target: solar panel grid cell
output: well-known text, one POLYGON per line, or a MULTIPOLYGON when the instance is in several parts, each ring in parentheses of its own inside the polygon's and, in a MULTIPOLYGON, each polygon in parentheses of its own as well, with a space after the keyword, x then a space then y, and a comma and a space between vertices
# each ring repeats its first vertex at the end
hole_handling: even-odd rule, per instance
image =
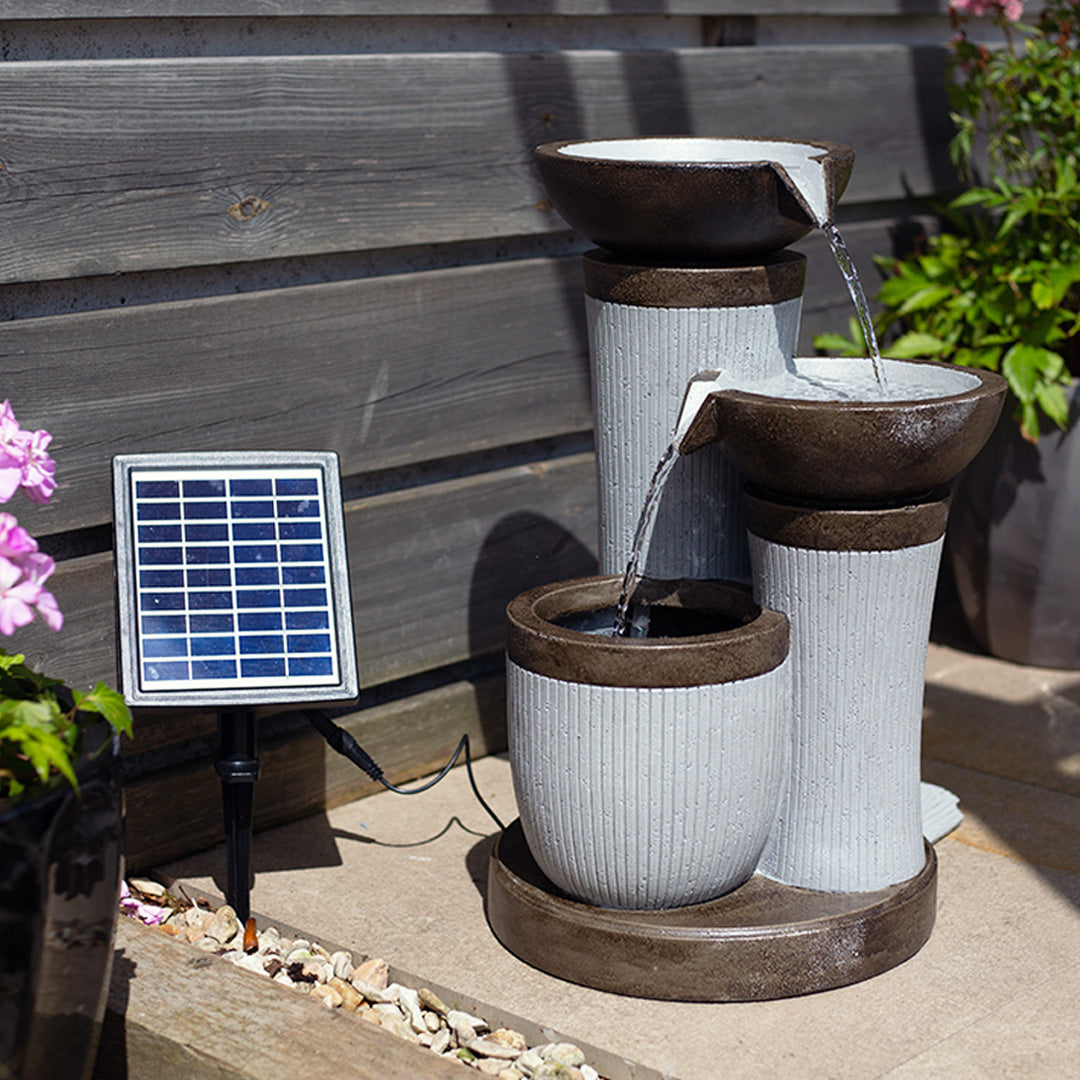
POLYGON ((136 539, 134 556, 140 644, 139 678, 145 689, 184 689, 332 683, 339 680, 337 646, 331 630, 332 597, 321 469, 298 468, 261 476, 251 469, 227 470, 220 475, 186 475, 183 469, 165 477, 160 470, 131 470, 136 539))

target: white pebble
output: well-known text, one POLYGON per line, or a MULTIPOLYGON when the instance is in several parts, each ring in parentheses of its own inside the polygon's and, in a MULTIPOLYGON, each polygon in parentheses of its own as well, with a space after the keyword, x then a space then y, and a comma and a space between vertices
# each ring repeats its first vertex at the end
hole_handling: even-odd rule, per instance
POLYGON ((333 966, 333 972, 336 977, 347 981, 351 976, 353 969, 352 955, 344 951, 339 951, 331 954, 330 961, 333 966))

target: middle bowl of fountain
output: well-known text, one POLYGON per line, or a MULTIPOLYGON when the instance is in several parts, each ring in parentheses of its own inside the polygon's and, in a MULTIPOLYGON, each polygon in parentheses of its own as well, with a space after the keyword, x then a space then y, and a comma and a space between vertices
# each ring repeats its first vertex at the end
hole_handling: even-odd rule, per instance
POLYGON ((668 265, 706 265, 731 261, 785 248, 828 219, 850 176, 855 158, 852 149, 836 143, 742 138, 680 137, 644 137, 548 143, 536 148, 536 164, 552 204, 569 225, 601 247, 628 258, 663 262, 668 265))
POLYGON ((774 493, 805 502, 855 506, 893 505, 917 499, 957 476, 982 448, 997 422, 1007 389, 1006 380, 994 373, 929 360, 882 360, 888 394, 880 398, 870 358, 796 358, 786 376, 764 381, 752 392, 719 389, 708 396, 678 447, 686 454, 717 442, 749 482, 774 493))

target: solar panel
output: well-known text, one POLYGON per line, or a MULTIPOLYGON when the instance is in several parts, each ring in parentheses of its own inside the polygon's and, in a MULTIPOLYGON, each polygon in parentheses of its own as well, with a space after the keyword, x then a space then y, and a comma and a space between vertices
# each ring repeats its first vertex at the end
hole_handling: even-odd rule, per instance
POLYGON ((246 452, 124 455, 113 458, 121 679, 127 701, 139 705, 232 705, 355 698, 358 692, 337 458, 333 453, 246 452))

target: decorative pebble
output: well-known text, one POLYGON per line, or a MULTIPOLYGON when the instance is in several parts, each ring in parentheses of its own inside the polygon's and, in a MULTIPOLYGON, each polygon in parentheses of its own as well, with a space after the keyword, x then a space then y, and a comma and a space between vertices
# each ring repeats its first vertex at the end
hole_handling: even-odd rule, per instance
POLYGON ((391 998, 384 989, 380 989, 367 983, 359 979, 355 973, 353 977, 350 981, 354 988, 362 995, 365 1000, 374 1005, 384 1003, 391 1002, 391 998))
POLYGON ((155 898, 164 898, 167 894, 167 890, 165 886, 151 879, 133 877, 128 880, 130 887, 147 896, 155 898))
POLYGON ((424 1008, 433 1012, 442 1017, 446 1016, 449 1011, 448 1007, 429 989, 422 987, 417 990, 421 1004, 424 1008))
POLYGON ((571 1044, 561 1044, 549 1044, 543 1052, 544 1063, 550 1064, 576 1067, 585 1062, 585 1055, 578 1047, 571 1044))
POLYGON ((477 1033, 471 1022, 473 1018, 467 1014, 451 1010, 447 1015, 447 1021, 457 1040, 460 1047, 466 1047, 477 1039, 477 1033))
POLYGON ((490 1040, 519 1052, 524 1051, 528 1048, 528 1042, 523 1034, 510 1029, 500 1028, 492 1032, 488 1037, 490 1040))
POLYGON ((330 1008, 340 1007, 344 1003, 340 993, 332 987, 323 984, 314 986, 311 992, 312 996, 322 1001, 324 1005, 330 1008))
MULTIPOLYGON (((224 905, 215 912, 195 905, 181 912, 178 907, 158 929, 191 941, 199 949, 217 954, 236 966, 313 997, 325 1007, 350 1012, 444 1058, 467 1064, 481 1074, 507 1080, 603 1080, 594 1068, 588 1066, 581 1048, 569 1043, 544 1043, 530 1049, 524 1034, 507 1028, 492 1029, 480 1016, 449 1008, 430 988, 415 989, 389 981, 389 967, 383 959, 372 958, 354 966, 352 955, 343 950, 332 953, 316 942, 301 938, 289 941, 274 926, 238 937, 241 928, 231 907, 224 905)), ((145 895, 159 895, 146 888, 144 879, 137 879, 131 884, 145 895)))
POLYGON ((516 1060, 526 1047, 516 1048, 502 1044, 490 1038, 476 1038, 466 1044, 467 1048, 479 1056, 507 1060, 516 1060))
POLYGON ((357 978, 364 983, 378 990, 383 990, 387 987, 389 980, 389 969, 387 964, 384 960, 375 958, 367 960, 354 969, 353 975, 354 983, 357 978))
POLYGON ((544 1060, 539 1048, 534 1049, 529 1049, 522 1053, 515 1063, 517 1068, 523 1072, 526 1076, 533 1076, 537 1070, 544 1064, 544 1060))
POLYGON ((343 979, 334 976, 328 980, 327 985, 333 988, 342 998, 342 1007, 351 1012, 355 1012, 360 1006, 363 1001, 362 997, 352 985, 343 979))
POLYGON ((333 977, 333 968, 328 960, 320 958, 313 958, 312 960, 305 962, 305 969, 309 968, 315 972, 317 982, 322 983, 326 983, 329 979, 333 977))
POLYGON ((240 926, 233 908, 226 904, 221 907, 214 913, 206 930, 206 936, 213 938, 223 945, 232 941, 240 931, 240 926))
POLYGON ((330 957, 334 976, 343 980, 348 980, 353 972, 353 963, 351 954, 344 951, 334 952, 330 957))
POLYGON ((270 927, 258 933, 260 951, 280 950, 282 942, 280 933, 276 927, 270 927))
MULTIPOLYGON (((419 1033, 428 1031, 422 1012, 417 991, 413 989, 395 984, 397 991, 398 1002, 407 1019, 415 1032, 419 1033)), ((393 988, 388 987, 388 992, 393 988)))

